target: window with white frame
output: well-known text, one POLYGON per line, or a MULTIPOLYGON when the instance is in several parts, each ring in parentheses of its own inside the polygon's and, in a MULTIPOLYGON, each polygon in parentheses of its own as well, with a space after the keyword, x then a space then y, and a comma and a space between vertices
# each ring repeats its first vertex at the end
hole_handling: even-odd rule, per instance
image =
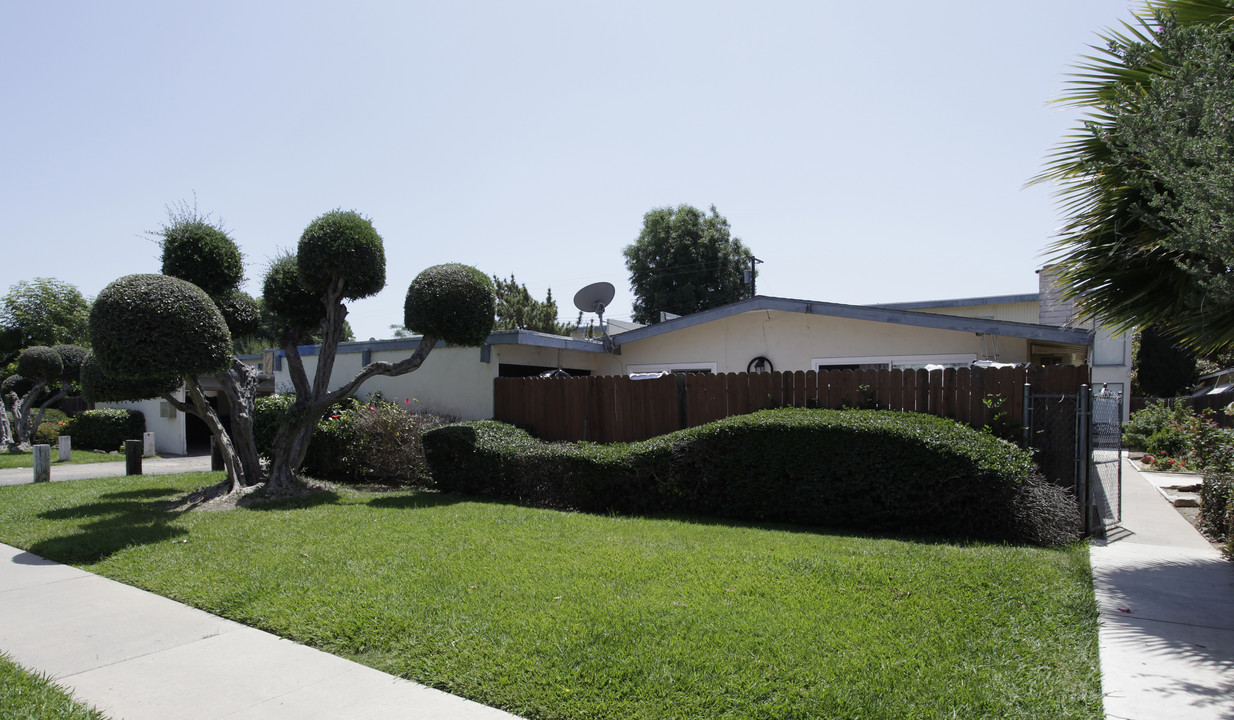
POLYGON ((650 364, 628 365, 626 369, 628 374, 665 372, 676 373, 715 373, 718 369, 718 364, 714 362, 683 362, 681 363, 650 364))
POLYGON ((920 369, 929 366, 940 366, 944 368, 954 368, 969 367, 977 358, 976 354, 946 354, 942 355, 846 357, 816 358, 811 360, 811 369, 816 371, 823 370, 865 370, 920 369))

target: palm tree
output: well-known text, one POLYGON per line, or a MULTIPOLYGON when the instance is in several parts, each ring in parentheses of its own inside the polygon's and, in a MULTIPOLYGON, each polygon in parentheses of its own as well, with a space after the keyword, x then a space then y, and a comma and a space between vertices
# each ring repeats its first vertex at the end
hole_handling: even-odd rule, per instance
POLYGON ((1160 187, 1150 165, 1120 145, 1116 130, 1119 119, 1135 115, 1153 83, 1171 78, 1178 67, 1161 46, 1163 28, 1200 25, 1223 29, 1234 21, 1234 9, 1221 0, 1166 0, 1148 3, 1133 21, 1099 35, 1105 46, 1092 46, 1097 53, 1085 56, 1070 81, 1068 91, 1055 102, 1086 110, 1082 123, 1048 156, 1045 170, 1031 182, 1057 182, 1059 204, 1066 218, 1058 238, 1049 248, 1065 297, 1076 299, 1082 316, 1098 319, 1118 331, 1160 322, 1167 325, 1198 350, 1210 350, 1234 344, 1234 308, 1205 304, 1204 289, 1196 284, 1195 258, 1182 257, 1177 246, 1170 243, 1171 227, 1153 212, 1152 196, 1160 187))

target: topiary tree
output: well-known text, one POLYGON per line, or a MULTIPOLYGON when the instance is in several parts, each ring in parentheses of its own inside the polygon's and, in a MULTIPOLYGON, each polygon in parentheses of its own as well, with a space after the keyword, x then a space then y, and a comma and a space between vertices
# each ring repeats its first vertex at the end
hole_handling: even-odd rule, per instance
MULTIPOLYGON (((216 368, 208 372, 228 400, 231 411, 230 435, 226 432, 212 409, 207 413, 200 409, 193 393, 202 393, 197 373, 185 387, 188 403, 175 394, 186 376, 184 367, 172 368, 171 376, 145 368, 137 375, 109 376, 115 369, 104 356, 96 374, 92 369, 91 391, 95 399, 117 401, 162 397, 184 412, 200 416, 211 429, 229 472, 227 480, 217 488, 205 491, 202 496, 261 482, 262 470, 252 437, 252 417, 258 382, 257 371, 234 356, 233 350, 241 343, 235 339, 256 333, 261 323, 260 310, 255 300, 238 288, 243 279, 243 255, 222 225, 199 213, 195 207, 183 203, 168 209, 168 220, 158 232, 151 234, 161 245, 163 277, 172 277, 198 288, 197 300, 204 296, 216 311, 207 311, 204 306, 191 309, 188 315, 208 324, 206 335, 219 339, 217 318, 229 335, 229 346, 216 345, 210 366, 216 368), (226 364, 214 363, 225 355, 226 364)), ((136 325, 115 328, 121 344, 132 348, 136 354, 152 355, 136 325)), ((131 358, 121 366, 136 371, 131 358)), ((156 317, 152 314, 147 318, 129 318, 145 322, 156 317)))
POLYGON ((29 447, 35 430, 39 427, 46 409, 66 396, 73 382, 79 379, 82 362, 88 351, 77 345, 59 345, 54 347, 36 346, 27 348, 19 355, 16 374, 6 379, 0 389, 0 394, 4 399, 4 409, 13 411, 14 423, 6 440, 10 450, 29 447), (46 392, 51 384, 59 384, 56 392, 46 392), (38 402, 37 413, 33 412, 38 402))
POLYGON ((336 402, 350 396, 370 377, 402 375, 417 370, 439 340, 462 345, 482 345, 492 328, 495 302, 492 283, 484 273, 463 264, 439 265, 423 271, 408 287, 404 324, 423 335, 413 355, 398 362, 374 362, 364 367, 350 380, 330 391, 332 371, 347 312, 344 300, 358 299, 380 292, 386 281, 383 241, 369 220, 352 211, 334 210, 312 221, 303 233, 294 255, 284 255, 273 262, 263 282, 263 306, 282 322, 281 346, 287 357, 288 370, 296 395, 294 403, 281 420, 272 443, 267 495, 291 492, 319 419, 336 402), (296 343, 316 327, 320 328, 322 340, 314 373, 310 379, 296 343))
POLYGON ((118 402, 159 398, 176 393, 180 388, 180 379, 175 377, 127 379, 114 378, 104 373, 93 353, 88 353, 82 363, 80 377, 83 396, 88 402, 118 402))
MULTIPOLYGON (((186 403, 171 392, 160 393, 162 398, 182 411, 196 414, 206 422, 220 446, 228 476, 227 487, 233 491, 244 484, 245 475, 229 437, 201 387, 200 376, 216 376, 228 372, 233 362, 231 333, 217 305, 201 288, 187 281, 164 275, 140 274, 123 277, 109 284, 96 298, 90 314, 91 337, 95 359, 103 375, 116 381, 133 382, 137 388, 183 386, 191 403, 186 403)), ((90 393, 118 400, 121 393, 115 392, 126 385, 101 383, 92 376, 90 393)))
POLYGON ((408 329, 426 336, 440 337, 453 344, 469 346, 482 345, 492 330, 495 312, 495 295, 492 283, 486 275, 473 267, 459 264, 444 264, 431 267, 422 272, 409 287, 404 306, 404 324, 408 329))

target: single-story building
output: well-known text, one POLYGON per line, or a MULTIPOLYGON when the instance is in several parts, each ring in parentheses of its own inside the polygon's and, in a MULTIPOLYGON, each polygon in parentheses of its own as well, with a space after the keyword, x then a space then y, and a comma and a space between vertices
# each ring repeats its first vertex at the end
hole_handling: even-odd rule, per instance
MULTIPOLYGON (((1089 365, 1094 383, 1108 384, 1111 390, 1125 391, 1130 382, 1131 342, 1127 336, 1072 322, 1072 307, 1058 298, 1047 270, 1041 272, 1041 293, 867 306, 761 296, 647 326, 609 323, 602 338, 568 337, 521 330, 495 331, 481 348, 438 345, 417 371, 398 377, 374 377, 357 391, 362 398, 376 392, 408 406, 465 419, 485 419, 493 415, 493 378, 528 376, 559 369, 577 375, 627 375, 665 371, 728 373, 790 370, 966 367, 976 362, 1089 365)), ((159 452, 180 453, 208 446, 209 431, 195 418, 186 418, 162 400, 117 405, 143 410, 159 452)), ((340 343, 335 363, 333 388, 343 384, 371 361, 399 361, 414 352, 420 338, 408 338, 340 343)), ((263 355, 244 358, 263 372, 265 391, 290 392, 292 388, 283 351, 267 350, 263 355)), ((315 368, 318 346, 299 348, 310 377, 315 368)), ((211 388, 221 415, 227 417, 226 399, 211 388)))

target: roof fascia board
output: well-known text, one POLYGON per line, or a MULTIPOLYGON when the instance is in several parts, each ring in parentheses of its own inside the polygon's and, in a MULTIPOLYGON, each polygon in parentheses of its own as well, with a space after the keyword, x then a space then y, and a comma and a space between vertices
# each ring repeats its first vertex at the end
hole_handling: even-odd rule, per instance
MULTIPOLYGON (((504 330, 491 333, 485 345, 496 345, 511 344, 599 353, 605 352, 601 341, 582 339, 523 330, 504 330)), ((366 351, 383 352, 409 350, 413 351, 418 348, 422 336, 414 336, 406 338, 348 342, 340 343, 336 352, 340 355, 362 353, 366 351)), ((306 345, 298 347, 300 355, 305 356, 319 355, 320 345, 306 345)), ((434 349, 445 347, 446 343, 440 340, 434 345, 434 349)), ((282 350, 277 350, 281 356, 286 356, 282 350)))
POLYGON ((931 301, 874 304, 869 307, 911 310, 950 308, 1031 302, 1040 302, 1040 295, 1036 293, 1028 294, 951 299, 931 301))

